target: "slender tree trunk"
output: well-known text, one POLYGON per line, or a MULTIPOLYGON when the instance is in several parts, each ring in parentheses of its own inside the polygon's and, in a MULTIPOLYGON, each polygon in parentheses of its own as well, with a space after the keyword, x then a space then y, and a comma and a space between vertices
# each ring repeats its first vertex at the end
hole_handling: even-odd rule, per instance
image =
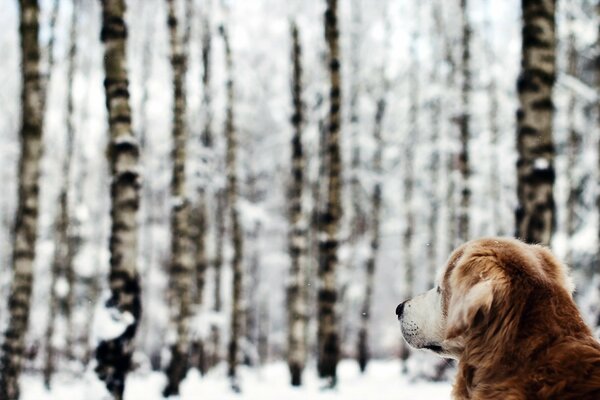
POLYGON ((113 317, 117 315, 126 328, 119 336, 102 340, 96 350, 97 367, 96 371, 115 399, 122 399, 126 375, 130 368, 135 336, 141 313, 141 300, 139 279, 137 269, 137 243, 138 237, 137 214, 139 203, 140 182, 138 172, 139 147, 132 131, 129 98, 126 50, 127 30, 124 19, 126 6, 124 0, 103 0, 102 5, 102 27, 101 38, 105 47, 104 60, 106 101, 110 134, 109 151, 109 163, 112 177, 111 186, 111 231, 109 244, 110 256, 109 284, 111 291, 111 296, 106 306, 113 317))
MULTIPOLYGON (((440 134, 442 130, 441 122, 443 109, 441 88, 443 87, 440 68, 441 60, 437 58, 433 64, 430 81, 434 85, 438 87, 438 91, 431 100, 431 128, 430 145, 431 149, 430 162, 431 180, 429 188, 430 213, 428 219, 428 257, 429 265, 427 273, 427 277, 428 287, 433 287, 436 279, 437 263, 437 253, 439 249, 438 226, 440 215, 440 195, 438 186, 441 171, 440 166, 440 134)), ((441 53, 443 33, 439 31, 440 27, 435 27, 431 35, 431 41, 434 52, 439 58, 441 53)), ((432 8, 433 17, 433 21, 437 21, 441 19, 441 15, 436 15, 442 11, 436 3, 432 8)))
POLYGON ((459 122, 460 126, 460 140, 461 146, 458 158, 458 167, 461 176, 460 195, 460 202, 458 220, 458 234, 460 242, 463 243, 470 239, 469 226, 469 220, 470 200, 471 194, 469 181, 470 177, 469 152, 470 130, 470 99, 471 95, 470 46, 471 30, 468 12, 468 0, 461 0, 462 22, 462 60, 461 64, 462 76, 461 99, 461 114, 459 122))
MULTIPOLYGON (((204 125, 200 137, 200 162, 198 195, 197 204, 194 210, 194 220, 196 221, 193 240, 196 247, 195 268, 195 287, 194 306, 200 312, 203 303, 206 272, 209 263, 206 248, 207 233, 209 228, 209 217, 208 212, 209 208, 208 197, 210 180, 209 176, 214 167, 212 163, 212 114, 211 105, 212 101, 211 82, 211 52, 212 42, 211 27, 207 10, 202 16, 202 46, 201 50, 202 62, 202 86, 203 90, 202 107, 204 125)), ((205 373, 211 362, 208 358, 206 345, 200 337, 192 342, 192 365, 198 368, 201 374, 205 373)))
MULTIPOLYGON (((447 68, 445 75, 445 81, 443 85, 444 91, 441 101, 441 111, 444 121, 447 121, 451 104, 454 104, 454 97, 453 97, 456 79, 456 63, 453 56, 452 49, 452 43, 449 37, 445 22, 443 15, 443 4, 452 4, 439 0, 434 4, 434 21, 437 33, 440 38, 444 61, 447 68)), ((444 195, 447 213, 447 228, 446 232, 447 240, 446 251, 449 255, 455 248, 457 243, 457 222, 455 173, 456 167, 456 155, 451 146, 446 146, 444 158, 444 166, 446 186, 444 195)), ((447 125, 444 130, 446 131, 446 141, 451 142, 455 141, 454 125, 447 125)))
POLYGON ((516 212, 516 236, 529 243, 550 244, 555 224, 555 204, 553 194, 553 186, 555 178, 554 165, 554 156, 555 152, 552 134, 552 122, 553 112, 552 91, 555 78, 555 0, 550 0, 542 2, 533 0, 522 0, 523 19, 522 68, 517 87, 519 95, 520 107, 517 113, 517 147, 518 151, 517 172, 517 188, 518 206, 516 212))
POLYGON ((49 86, 55 59, 54 54, 54 48, 56 40, 56 24, 58 17, 60 5, 60 0, 54 0, 53 6, 51 11, 49 27, 50 33, 47 45, 45 49, 47 60, 47 72, 41 76, 42 113, 45 112, 48 95, 48 90, 49 86))
MULTIPOLYGON (((596 271, 600 271, 600 219, 598 220, 597 242, 596 267, 596 271)), ((596 58, 596 88, 597 92, 600 92, 600 52, 596 58)), ((596 44, 597 48, 600 48, 600 23, 598 23, 597 32, 596 44)), ((600 173, 600 139, 598 142, 597 154, 598 160, 598 169, 597 173, 600 173)), ((596 195, 596 206, 597 210, 600 210, 600 191, 598 191, 596 195)), ((600 19, 600 0, 596 5, 596 17, 600 19)), ((600 102, 596 111, 599 124, 600 126, 600 102)), ((597 321, 596 326, 600 326, 600 312, 597 317, 597 321)), ((600 292, 600 287, 598 289, 600 292)))
POLYGON ((328 48, 328 61, 330 80, 330 106, 327 125, 328 180, 325 212, 321 215, 320 251, 321 255, 319 269, 320 286, 318 296, 318 336, 319 340, 318 363, 319 376, 330 379, 330 385, 335 386, 337 382, 337 365, 340 355, 338 325, 335 309, 337 299, 336 272, 338 261, 337 253, 338 245, 338 233, 342 210, 341 203, 341 165, 340 136, 341 112, 341 78, 337 0, 327 0, 327 8, 325 14, 325 36, 328 48))
POLYGON ((25 336, 28 327, 33 275, 33 263, 35 256, 35 244, 37 235, 39 176, 42 147, 43 103, 39 60, 40 50, 38 41, 39 21, 39 7, 36 0, 20 0, 20 35, 21 57, 21 100, 22 108, 20 133, 21 143, 21 154, 18 170, 19 185, 18 194, 18 205, 14 228, 12 263, 13 274, 8 302, 9 320, 2 347, 0 378, 0 399, 15 400, 19 398, 19 377, 23 362, 25 347, 25 336))
POLYGON ((414 187, 415 178, 414 173, 414 153, 417 145, 420 128, 419 126, 420 110, 420 86, 419 81, 420 77, 419 73, 420 69, 419 54, 417 46, 419 39, 419 33, 420 7, 416 3, 416 24, 413 33, 411 52, 412 63, 409 87, 410 96, 411 100, 409 114, 409 131, 404 143, 404 159, 405 163, 404 174, 404 196, 403 203, 405 228, 403 234, 404 270, 405 268, 405 297, 409 298, 412 297, 414 281, 414 268, 412 248, 415 222, 415 214, 413 205, 414 187))
POLYGON ((375 117, 374 132, 374 139, 376 144, 376 148, 373 160, 373 171, 376 179, 372 196, 372 212, 371 216, 372 232, 371 245, 369 257, 366 262, 366 272, 365 293, 361 313, 361 322, 358 337, 358 361, 361 372, 365 372, 368 363, 370 358, 369 341, 369 323, 371 314, 375 271, 379 249, 380 237, 380 216, 382 197, 382 154, 383 150, 382 127, 386 104, 385 96, 377 102, 377 109, 375 117))
POLYGON ((76 20, 78 2, 74 0, 69 37, 70 44, 68 56, 67 79, 67 96, 66 141, 65 151, 62 169, 63 181, 59 198, 59 212, 55 227, 57 237, 54 257, 51 269, 50 304, 48 323, 46 333, 46 349, 44 371, 44 383, 49 389, 56 362, 55 348, 53 343, 56 318, 59 307, 63 311, 65 322, 65 329, 66 341, 64 349, 64 356, 67 360, 72 358, 73 331, 72 326, 72 311, 74 303, 73 295, 74 291, 74 275, 73 264, 74 252, 73 229, 70 212, 71 169, 75 131, 74 126, 74 99, 73 86, 75 71, 75 62, 77 51, 77 31, 76 20), (67 285, 67 293, 57 293, 58 279, 64 279, 67 285))
POLYGON ((349 235, 347 242, 350 252, 348 262, 340 264, 338 276, 342 277, 339 283, 339 308, 345 317, 339 320, 340 343, 341 353, 352 352, 351 338, 357 332, 359 323, 358 314, 358 305, 355 298, 347 294, 355 284, 352 279, 358 272, 364 262, 361 250, 364 239, 369 227, 363 192, 361 185, 361 171, 364 167, 362 159, 360 120, 360 101, 362 90, 361 74, 362 16, 362 0, 351 0, 349 5, 350 9, 349 37, 350 43, 350 48, 348 52, 349 64, 349 81, 348 130, 350 142, 349 190, 344 197, 350 196, 349 235))
MULTIPOLYGON (((493 235, 504 235, 501 210, 502 202, 501 178, 499 172, 498 141, 500 130, 498 122, 498 115, 500 105, 498 99, 498 91, 496 79, 492 71, 492 76, 488 88, 488 95, 490 103, 489 112, 488 116, 490 125, 490 183, 489 187, 490 191, 492 224, 491 229, 493 235)), ((494 60, 493 58, 490 65, 493 66, 494 60)))
MULTIPOLYGON (((222 313, 222 276, 223 254, 223 248, 225 232, 225 195, 222 189, 216 192, 216 222, 214 270, 214 289, 213 310, 216 315, 222 313)), ((209 364, 211 367, 217 365, 221 359, 221 354, 220 350, 221 344, 221 329, 219 325, 214 324, 211 328, 211 360, 209 364)))
POLYGON ((166 372, 169 381, 163 392, 164 396, 178 395, 180 383, 184 378, 189 366, 189 335, 192 297, 193 257, 193 247, 190 234, 190 207, 186 191, 185 171, 186 167, 186 147, 187 141, 185 79, 187 56, 183 41, 180 36, 176 11, 175 0, 167 0, 168 10, 168 23, 170 42, 170 58, 173 76, 173 116, 172 131, 174 147, 173 152, 173 171, 171 183, 171 196, 173 203, 171 214, 171 241, 170 294, 176 334, 175 342, 171 347, 171 360, 166 372))
POLYGON ((226 190, 227 204, 229 208, 233 247, 232 269, 233 273, 233 287, 230 340, 228 347, 228 375, 231 379, 232 387, 235 391, 240 391, 237 373, 237 368, 239 361, 239 342, 242 335, 242 319, 244 312, 242 301, 243 269, 242 263, 243 253, 243 237, 237 202, 238 179, 237 174, 237 159, 238 143, 234 119, 234 103, 233 62, 227 27, 221 25, 220 32, 224 42, 225 50, 227 77, 227 93, 226 97, 227 107, 225 125, 226 153, 226 190))
POLYGON ((288 287, 288 365, 291 376, 291 385, 300 387, 306 360, 306 315, 307 311, 305 290, 306 284, 305 266, 306 260, 306 232, 302 205, 303 195, 305 162, 302 143, 303 117, 302 83, 301 47, 297 25, 294 22, 291 27, 293 76, 292 81, 292 89, 293 109, 292 122, 294 130, 292 141, 292 180, 289 199, 290 207, 290 222, 289 247, 291 263, 288 287))
MULTIPOLYGON (((565 262, 569 265, 573 265, 573 237, 576 230, 577 220, 576 210, 579 200, 580 186, 576 171, 577 159, 580 152, 580 135, 576 128, 576 113, 577 101, 575 93, 570 92, 567 109, 568 133, 566 150, 567 154, 567 172, 569 187, 567 203, 566 222, 567 244, 567 252, 565 258, 565 262)), ((575 21, 572 13, 569 13, 569 30, 567 62, 567 73, 572 77, 577 77, 577 60, 576 37, 574 31, 574 27, 575 21)))

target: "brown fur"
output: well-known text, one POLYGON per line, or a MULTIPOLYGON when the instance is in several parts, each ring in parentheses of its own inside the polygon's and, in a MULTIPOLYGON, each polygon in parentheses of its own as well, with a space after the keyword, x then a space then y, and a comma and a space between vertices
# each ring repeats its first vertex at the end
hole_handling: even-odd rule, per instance
POLYGON ((600 345, 582 319, 571 294, 572 289, 566 268, 559 263, 549 250, 539 246, 528 245, 513 239, 491 238, 472 241, 459 248, 451 255, 442 282, 445 313, 449 316, 446 334, 448 340, 459 340, 464 347, 460 355, 457 377, 453 390, 453 399, 489 400, 494 399, 600 399, 600 345), (483 289, 469 297, 465 294, 478 285, 483 289), (462 313, 456 313, 452 306, 464 308, 462 313), (467 304, 455 302, 464 298, 467 304))

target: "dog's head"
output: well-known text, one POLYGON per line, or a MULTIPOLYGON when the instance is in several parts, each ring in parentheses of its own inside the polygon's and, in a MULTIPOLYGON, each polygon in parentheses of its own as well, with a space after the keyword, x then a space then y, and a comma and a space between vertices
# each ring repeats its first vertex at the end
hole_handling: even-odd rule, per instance
MULTIPOLYGON (((415 348, 431 350, 445 357, 460 358, 470 334, 480 333, 492 324, 506 324, 517 323, 528 296, 541 288, 560 292, 570 297, 574 288, 566 268, 554 258, 550 251, 540 246, 528 245, 514 239, 500 238, 485 238, 471 241, 456 249, 449 258, 436 287, 427 292, 401 303, 396 310, 400 322, 403 335, 408 344, 415 348)), ((499 328, 507 332, 508 328, 499 328)))

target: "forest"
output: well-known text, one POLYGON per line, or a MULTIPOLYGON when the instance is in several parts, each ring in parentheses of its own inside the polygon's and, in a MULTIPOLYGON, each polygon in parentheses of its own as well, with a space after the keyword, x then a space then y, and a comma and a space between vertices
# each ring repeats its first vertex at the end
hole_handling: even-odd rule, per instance
POLYGON ((0 0, 0 178, 3 184, 0 208, 0 400, 109 399, 412 399, 449 398, 455 363, 411 348, 404 342, 394 310, 401 301, 433 287, 449 254, 461 243, 483 236, 507 236, 547 246, 569 267, 576 284, 575 299, 588 325, 600 335, 600 104, 600 2, 588 0, 0 0))

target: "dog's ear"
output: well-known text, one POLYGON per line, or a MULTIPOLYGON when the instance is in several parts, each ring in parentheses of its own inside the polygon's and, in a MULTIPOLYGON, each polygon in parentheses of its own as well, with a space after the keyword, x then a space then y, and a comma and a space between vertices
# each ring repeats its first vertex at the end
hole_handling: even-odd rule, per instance
POLYGON ((447 339, 451 339, 461 335, 468 329, 480 320, 485 319, 489 313, 494 299, 494 290, 492 281, 488 280, 483 280, 465 290, 461 290, 453 294, 448 309, 446 336, 447 339))

